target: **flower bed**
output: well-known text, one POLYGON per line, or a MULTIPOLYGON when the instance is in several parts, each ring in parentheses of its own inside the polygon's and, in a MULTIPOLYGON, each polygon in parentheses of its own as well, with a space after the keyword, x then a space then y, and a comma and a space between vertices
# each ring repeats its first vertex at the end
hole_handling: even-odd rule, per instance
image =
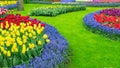
POLYGON ((14 4, 18 3, 17 2, 17 0, 10 1, 6 0, 2 1, 2 0, 0 2, 0 6, 4 6, 14 4))
POLYGON ((15 1, 0 1, 0 8, 12 9, 17 7, 18 5, 17 6, 17 1, 13 0, 15 1))
POLYGON ((118 16, 112 16, 107 14, 103 14, 103 11, 106 11, 104 10, 102 11, 100 11, 92 13, 89 14, 84 17, 84 22, 87 27, 92 28, 90 30, 94 32, 95 32, 105 35, 103 36, 108 36, 110 38, 114 39, 118 39, 119 41, 120 37, 119 39, 120 35, 120 28, 119 21, 120 21, 118 16))
POLYGON ((101 11, 100 13, 102 14, 114 16, 119 16, 120 18, 120 9, 112 8, 114 9, 106 9, 101 11))
POLYGON ((51 4, 60 5, 80 5, 78 6, 83 5, 93 7, 118 7, 120 4, 120 3, 103 3, 91 2, 67 2, 69 3, 65 2, 56 2, 51 4))
POLYGON ((4 6, 0 6, 0 8, 12 9, 17 8, 18 4, 12 4, 10 5, 4 6))
POLYGON ((62 63, 66 60, 66 52, 68 43, 67 42, 64 38, 65 37, 61 36, 55 28, 49 25, 43 23, 35 19, 32 19, 27 16, 22 16, 19 14, 13 15, 15 14, 8 14, 4 17, 1 17, 0 20, 0 55, 0 67, 4 67, 25 68, 29 67, 38 68, 51 68, 59 66, 62 63))
POLYGON ((39 68, 51 68, 58 67, 58 65, 59 65, 65 61, 66 60, 65 55, 66 57, 66 52, 68 45, 67 47, 68 44, 65 38, 59 34, 60 33, 56 30, 57 29, 51 26, 46 24, 45 31, 46 34, 48 34, 49 38, 51 41, 51 42, 45 45, 44 48, 44 49, 40 55, 35 57, 35 58, 30 60, 29 64, 24 64, 13 67, 16 68, 24 68, 28 67, 39 68))
POLYGON ((86 6, 97 7, 118 7, 120 4, 120 3, 85 3, 86 6))
POLYGON ((60 6, 52 6, 39 8, 34 8, 36 9, 31 10, 30 15, 35 16, 57 16, 57 15, 65 13, 74 11, 85 10, 86 9, 85 6, 62 6, 58 5, 60 6))

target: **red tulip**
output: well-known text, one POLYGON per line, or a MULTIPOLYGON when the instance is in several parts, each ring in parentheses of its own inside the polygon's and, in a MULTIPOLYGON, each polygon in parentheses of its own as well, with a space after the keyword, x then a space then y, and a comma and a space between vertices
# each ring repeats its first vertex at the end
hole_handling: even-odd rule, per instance
POLYGON ((45 23, 44 25, 42 22, 41 27, 45 27, 45 23))
POLYGON ((114 24, 114 27, 120 29, 120 24, 114 24))

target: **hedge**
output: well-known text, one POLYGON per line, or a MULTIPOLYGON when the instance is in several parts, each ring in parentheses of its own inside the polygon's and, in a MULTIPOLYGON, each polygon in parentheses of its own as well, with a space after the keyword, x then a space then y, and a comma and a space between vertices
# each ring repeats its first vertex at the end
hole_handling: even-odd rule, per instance
POLYGON ((77 11, 81 10, 85 10, 86 9, 85 6, 70 6, 72 5, 64 6, 60 5, 58 6, 52 6, 46 7, 36 8, 32 10, 31 9, 30 15, 33 16, 57 16, 57 15, 69 12, 77 11))

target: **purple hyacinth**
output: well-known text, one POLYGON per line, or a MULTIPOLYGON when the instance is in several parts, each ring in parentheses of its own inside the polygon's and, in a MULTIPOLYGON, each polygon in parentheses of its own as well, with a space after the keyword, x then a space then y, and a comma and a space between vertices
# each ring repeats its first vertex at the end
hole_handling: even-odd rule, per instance
POLYGON ((106 9, 101 11, 100 13, 103 13, 107 15, 118 16, 120 16, 120 9, 116 8, 111 8, 113 9, 106 9))

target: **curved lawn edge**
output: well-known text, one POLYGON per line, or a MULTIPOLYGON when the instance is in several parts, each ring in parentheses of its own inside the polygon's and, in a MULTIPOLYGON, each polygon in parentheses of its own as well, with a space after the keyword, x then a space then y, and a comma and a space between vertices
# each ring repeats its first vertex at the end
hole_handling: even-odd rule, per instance
POLYGON ((45 32, 47 35, 48 33, 49 38, 51 41, 51 42, 45 45, 44 48, 43 52, 38 56, 37 55, 34 59, 30 60, 29 64, 24 64, 15 66, 12 68, 53 68, 58 66, 63 63, 67 60, 66 56, 68 47, 68 43, 66 39, 62 36, 60 34, 56 29, 56 28, 53 27, 47 24, 46 23, 45 32))
POLYGON ((119 39, 120 35, 120 30, 116 28, 111 28, 107 26, 102 25, 95 20, 94 18, 94 14, 97 14, 95 13, 99 14, 100 12, 101 11, 96 11, 98 12, 91 13, 87 15, 83 18, 84 24, 87 28, 89 28, 90 31, 97 33, 99 33, 112 39, 116 39, 119 40, 120 38, 119 39))

